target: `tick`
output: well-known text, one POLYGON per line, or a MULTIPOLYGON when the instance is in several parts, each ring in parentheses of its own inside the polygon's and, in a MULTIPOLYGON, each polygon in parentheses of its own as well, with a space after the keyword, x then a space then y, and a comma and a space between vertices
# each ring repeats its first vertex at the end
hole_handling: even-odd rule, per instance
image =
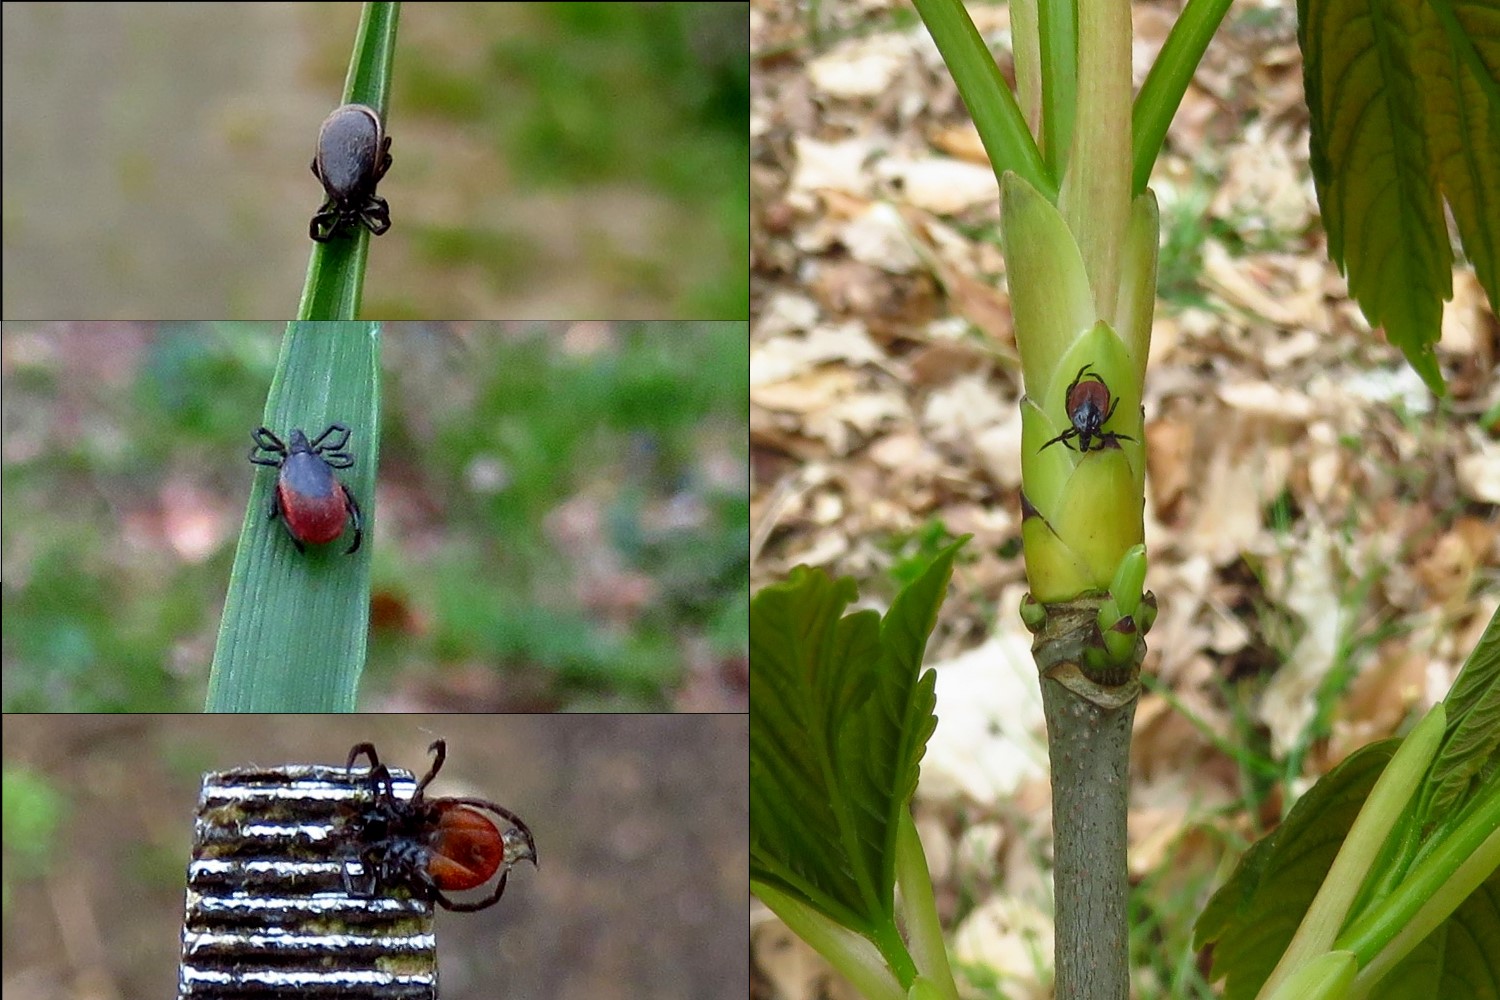
POLYGON ((355 760, 367 755, 370 801, 349 809, 340 833, 347 846, 347 858, 358 861, 362 872, 357 881, 346 864, 343 871, 344 888, 352 896, 373 897, 392 887, 403 887, 414 896, 457 912, 473 912, 496 904, 504 892, 510 869, 524 859, 537 863, 533 837, 525 823, 511 811, 488 800, 462 797, 426 798, 426 789, 445 762, 446 742, 439 738, 427 748, 435 755, 429 771, 420 779, 410 800, 395 797, 391 775, 371 743, 359 743, 351 749, 346 766, 352 780, 355 760), (499 879, 490 895, 472 903, 450 899, 445 893, 480 888, 499 872, 499 879), (499 817, 511 825, 502 833, 490 816, 499 817))
POLYGON ((332 469, 350 468, 354 459, 345 449, 351 431, 342 423, 332 423, 311 443, 301 429, 293 429, 289 446, 267 428, 261 427, 251 433, 255 444, 249 455, 251 463, 278 468, 279 472, 270 500, 268 518, 280 517, 299 552, 305 552, 304 543, 324 543, 333 541, 343 533, 346 521, 352 522, 355 538, 345 554, 352 554, 359 548, 362 538, 362 521, 359 506, 351 491, 334 476, 332 469), (336 441, 327 440, 333 434, 340 434, 336 441))
POLYGON ((1065 392, 1065 405, 1071 426, 1062 433, 1045 443, 1038 451, 1059 442, 1072 449, 1069 439, 1078 438, 1077 450, 1085 453, 1091 450, 1101 450, 1108 446, 1117 446, 1118 440, 1136 440, 1128 435, 1104 431, 1103 426, 1109 421, 1118 404, 1118 398, 1112 396, 1102 377, 1087 370, 1092 367, 1091 363, 1082 367, 1065 392))
POLYGON ((334 110, 322 123, 316 153, 310 167, 325 189, 328 198, 311 220, 309 234, 314 241, 326 242, 342 229, 353 229, 362 224, 374 235, 384 234, 391 226, 387 201, 375 194, 375 186, 391 166, 390 137, 384 134, 380 119, 373 109, 363 104, 346 104, 334 110))

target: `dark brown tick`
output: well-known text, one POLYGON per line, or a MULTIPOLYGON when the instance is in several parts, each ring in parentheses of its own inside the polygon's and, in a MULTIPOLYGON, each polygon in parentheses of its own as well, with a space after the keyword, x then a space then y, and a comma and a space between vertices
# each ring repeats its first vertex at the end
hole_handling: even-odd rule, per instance
POLYGON ((1067 430, 1045 443, 1039 451, 1059 442, 1070 448, 1074 447, 1069 441, 1076 437, 1079 441, 1076 450, 1084 452, 1118 446, 1118 440, 1136 440, 1128 435, 1102 430, 1118 406, 1118 398, 1112 396, 1102 377, 1088 370, 1092 367, 1091 363, 1083 366, 1068 387, 1065 396, 1065 405, 1071 425, 1067 430))

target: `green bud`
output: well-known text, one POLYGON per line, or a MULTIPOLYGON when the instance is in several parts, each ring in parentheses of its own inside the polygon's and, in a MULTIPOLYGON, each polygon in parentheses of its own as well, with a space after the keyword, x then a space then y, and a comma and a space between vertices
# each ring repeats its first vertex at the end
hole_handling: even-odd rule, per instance
POLYGON ((1110 594, 1119 607, 1121 616, 1133 616, 1136 612, 1140 602, 1147 566, 1146 552, 1143 544, 1136 544, 1127 551, 1118 564, 1110 588, 1110 594))
POLYGON ((1133 657, 1139 637, 1134 621, 1128 616, 1120 619, 1109 629, 1102 632, 1103 644, 1113 664, 1127 664, 1133 657))
POLYGON ((1143 596, 1140 609, 1136 615, 1142 636, 1149 633, 1157 617, 1158 609, 1157 600, 1153 592, 1147 591, 1143 596))
POLYGON ((1020 607, 1020 615, 1025 626, 1033 633, 1038 633, 1045 624, 1047 617, 1047 607, 1039 602, 1029 592, 1024 595, 1020 607))

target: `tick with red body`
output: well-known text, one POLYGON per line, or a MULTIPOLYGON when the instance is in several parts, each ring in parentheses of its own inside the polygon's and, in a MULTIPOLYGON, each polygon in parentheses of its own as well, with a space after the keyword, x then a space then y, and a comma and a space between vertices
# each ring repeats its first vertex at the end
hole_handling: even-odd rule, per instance
POLYGON ((1115 411, 1119 401, 1117 397, 1113 397, 1102 377, 1087 370, 1092 367, 1091 363, 1083 366, 1068 387, 1065 396, 1065 406, 1071 426, 1062 433, 1045 443, 1039 451, 1061 441, 1068 448, 1075 447, 1069 442, 1074 438, 1078 439, 1077 451, 1084 452, 1118 446, 1118 440, 1136 440, 1127 435, 1103 430, 1103 425, 1107 423, 1115 411))
POLYGON ((370 802, 348 811, 342 829, 350 858, 359 862, 362 873, 356 880, 346 865, 343 871, 344 886, 349 895, 371 897, 397 886, 420 898, 457 912, 473 912, 495 904, 503 894, 511 867, 525 859, 537 863, 534 842, 528 826, 510 810, 486 800, 462 797, 426 798, 425 791, 444 763, 447 745, 440 738, 428 747, 435 756, 429 771, 420 779, 410 800, 395 797, 391 775, 371 743, 360 743, 351 749, 346 767, 351 773, 359 756, 369 757, 370 802), (480 888, 498 873, 499 878, 491 894, 475 902, 462 902, 448 898, 444 893, 480 888), (503 834, 486 812, 513 824, 503 834))
POLYGON ((351 432, 342 423, 334 423, 310 442, 301 428, 292 430, 289 446, 267 428, 261 427, 251 433, 256 445, 249 454, 250 462, 280 469, 270 500, 268 518, 280 517, 299 552, 305 552, 304 543, 324 543, 333 541, 343 533, 346 521, 352 522, 355 538, 345 554, 356 552, 362 540, 362 522, 359 506, 352 493, 331 471, 351 467, 354 459, 345 449, 351 432), (327 440, 333 434, 342 435, 331 441, 327 440))

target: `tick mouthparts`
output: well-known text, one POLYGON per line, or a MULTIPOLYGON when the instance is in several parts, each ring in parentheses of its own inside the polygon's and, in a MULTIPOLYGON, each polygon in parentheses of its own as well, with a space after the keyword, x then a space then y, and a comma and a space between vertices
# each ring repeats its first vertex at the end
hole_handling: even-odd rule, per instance
POLYGON ((503 846, 503 863, 508 869, 523 860, 531 860, 534 866, 539 866, 535 849, 530 837, 520 829, 512 827, 505 831, 502 836, 503 846))

